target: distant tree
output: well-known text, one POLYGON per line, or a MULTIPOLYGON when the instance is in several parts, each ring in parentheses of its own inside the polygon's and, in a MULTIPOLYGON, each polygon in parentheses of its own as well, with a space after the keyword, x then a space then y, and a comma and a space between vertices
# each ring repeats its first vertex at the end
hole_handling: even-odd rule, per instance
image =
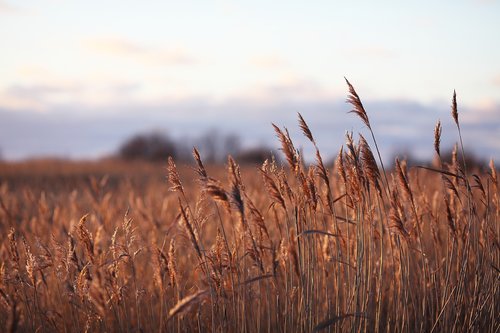
POLYGON ((195 139, 191 139, 188 137, 181 138, 177 140, 170 139, 167 135, 156 132, 136 135, 125 141, 119 149, 117 154, 121 158, 127 160, 138 160, 163 161, 169 156, 175 157, 176 161, 189 162, 193 161, 191 151, 193 146, 197 147, 204 162, 209 163, 224 163, 229 155, 235 157, 242 156, 242 163, 254 163, 261 162, 270 156, 270 150, 263 148, 248 151, 241 154, 241 149, 240 138, 234 134, 224 134, 215 129, 211 129, 195 139))
POLYGON ((390 159, 388 164, 388 168, 394 167, 395 161, 396 157, 397 158, 401 161, 406 161, 407 166, 410 167, 421 165, 425 165, 428 164, 428 160, 423 160, 418 158, 412 154, 411 150, 402 150, 400 151, 395 153, 390 159))
POLYGON ((199 150, 201 154, 204 161, 208 163, 214 163, 218 161, 220 147, 220 143, 221 138, 218 130, 214 129, 211 129, 199 137, 195 145, 199 150))
MULTIPOLYGON (((477 172, 477 170, 485 169, 488 165, 487 161, 481 159, 469 151, 466 150, 465 155, 465 161, 467 168, 469 172, 477 172)), ((453 150, 447 150, 441 154, 441 158, 444 163, 448 164, 452 164, 453 154, 453 150)), ((463 159, 461 150, 457 148, 457 161, 461 166, 463 163, 463 159)))
POLYGON ((235 156, 237 161, 242 164, 259 164, 263 163, 266 159, 270 161, 273 157, 277 158, 277 155, 270 149, 262 147, 255 148, 244 150, 235 156))
MULTIPOLYGON (((406 160, 408 166, 416 166, 425 165, 429 166, 436 167, 438 161, 435 156, 427 160, 419 159, 412 155, 410 151, 401 151, 393 156, 391 160, 393 162, 397 156, 401 160, 406 160)), ((475 172, 478 170, 485 169, 487 166, 487 162, 479 158, 471 152, 466 151, 465 160, 467 167, 469 172, 475 172)), ((441 152, 441 160, 444 165, 449 165, 452 163, 453 155, 453 150, 449 149, 441 152)), ((463 164, 463 160, 461 150, 457 148, 457 155, 456 157, 459 164, 461 167, 463 164)))
POLYGON ((199 150, 204 161, 208 163, 220 163, 225 161, 228 155, 236 156, 240 150, 240 139, 237 135, 231 134, 225 135, 221 133, 216 129, 211 129, 203 134, 203 135, 196 140, 195 145, 199 150))
POLYGON ((229 155, 235 156, 239 154, 241 150, 241 141, 239 137, 237 135, 233 134, 229 134, 224 138, 223 147, 223 154, 222 158, 225 160, 226 156, 229 155))
POLYGON ((177 157, 177 151, 175 143, 165 135, 158 133, 152 133, 150 134, 142 134, 134 136, 125 142, 119 149, 119 156, 124 159, 129 160, 138 160, 161 161, 165 160, 168 156, 177 157))

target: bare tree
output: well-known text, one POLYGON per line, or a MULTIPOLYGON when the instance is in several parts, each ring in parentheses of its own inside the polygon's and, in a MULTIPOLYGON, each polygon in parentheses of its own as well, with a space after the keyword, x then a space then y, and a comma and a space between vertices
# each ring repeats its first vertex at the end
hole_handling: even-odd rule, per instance
POLYGON ((159 161, 164 160, 169 156, 176 157, 177 153, 177 150, 174 142, 165 135, 158 133, 153 133, 149 134, 143 134, 137 135, 126 141, 119 149, 119 156, 124 159, 129 160, 140 160, 138 159, 153 161, 159 161))

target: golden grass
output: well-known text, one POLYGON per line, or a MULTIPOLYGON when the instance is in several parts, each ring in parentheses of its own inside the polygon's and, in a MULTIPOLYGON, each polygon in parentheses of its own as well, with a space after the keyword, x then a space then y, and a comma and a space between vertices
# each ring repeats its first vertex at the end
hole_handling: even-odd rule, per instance
MULTIPOLYGON (((114 162, 86 165, 51 161, 0 166, 0 229, 2 236, 0 251, 0 326, 7 331, 70 332, 114 331, 121 332, 178 332, 191 331, 216 332, 496 332, 500 329, 499 296, 500 275, 499 234, 500 205, 496 170, 492 161, 488 172, 468 170, 464 160, 445 164, 440 158, 441 123, 436 126, 434 147, 438 163, 434 168, 407 168, 405 161, 396 160, 392 172, 378 167, 380 155, 368 116, 354 87, 347 81, 350 95, 348 101, 369 130, 375 149, 361 135, 357 143, 349 133, 333 168, 326 167, 307 122, 299 114, 299 126, 316 151, 316 163, 305 165, 286 130, 274 126, 287 162, 286 167, 269 160, 259 168, 241 167, 229 156, 226 171, 221 167, 205 167, 198 152, 194 150, 195 168, 177 167, 171 158, 165 167, 138 164, 133 167, 114 162)), ((455 94, 452 103, 452 116, 462 146, 455 94)))

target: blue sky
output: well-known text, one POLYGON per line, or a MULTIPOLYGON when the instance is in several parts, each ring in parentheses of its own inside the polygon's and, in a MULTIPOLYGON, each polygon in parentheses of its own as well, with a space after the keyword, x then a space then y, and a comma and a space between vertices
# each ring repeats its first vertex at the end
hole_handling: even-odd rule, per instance
MULTIPOLYGON (((500 1, 494 1, 316 1, 67 1, 59 0, 15 1, 0 0, 0 145, 4 158, 16 159, 45 154, 77 157, 94 157, 111 152, 125 138, 139 131, 163 129, 178 137, 191 136, 213 127, 241 135, 247 144, 275 144, 270 122, 295 128, 296 111, 302 113, 323 141, 319 143, 334 154, 342 142, 344 130, 365 131, 362 124, 347 113, 345 76, 352 82, 365 102, 376 129, 380 129, 386 157, 403 148, 424 157, 432 150, 432 126, 438 118, 447 121, 452 90, 457 90, 462 121, 472 150, 487 158, 500 156, 500 19, 500 1)), ((451 145, 456 138, 450 127, 450 138, 443 141, 451 145)))

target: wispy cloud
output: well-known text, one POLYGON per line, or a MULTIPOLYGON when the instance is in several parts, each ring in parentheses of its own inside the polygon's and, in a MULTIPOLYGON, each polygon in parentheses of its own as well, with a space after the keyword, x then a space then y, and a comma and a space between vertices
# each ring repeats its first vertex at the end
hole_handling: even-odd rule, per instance
POLYGON ((6 2, 7 1, 0 0, 0 13, 13 13, 18 12, 20 11, 19 7, 12 5, 6 2))
POLYGON ((299 75, 290 71, 286 71, 264 84, 254 85, 252 89, 249 89, 239 96, 239 100, 247 99, 259 103, 274 103, 298 101, 322 101, 330 99, 339 95, 330 90, 317 80, 299 75))
POLYGON ((196 59, 180 46, 174 46, 165 48, 161 47, 154 47, 145 45, 128 40, 119 38, 109 37, 111 38, 98 38, 85 40, 83 43, 86 48, 100 53, 131 58, 144 64, 155 65, 190 65, 196 63, 196 59))
POLYGON ((485 100, 473 108, 468 108, 459 114, 460 120, 462 122, 469 125, 482 125, 487 126, 493 124, 500 124, 500 104, 492 100, 485 100))
POLYGON ((23 98, 29 98, 38 99, 48 95, 60 94, 65 93, 71 93, 80 92, 82 89, 82 87, 78 85, 60 85, 37 84, 33 85, 16 85, 9 87, 6 91, 6 93, 12 96, 23 98))
POLYGON ((491 81, 493 85, 498 86, 500 86, 500 74, 496 75, 495 77, 493 77, 492 81, 491 81))
POLYGON ((282 69, 288 65, 286 61, 286 60, 279 56, 274 54, 269 54, 265 55, 260 55, 250 58, 249 63, 251 65, 261 69, 282 69))
POLYGON ((10 86, 0 91, 0 108, 19 110, 28 110, 38 112, 47 112, 65 104, 72 110, 76 105, 92 108, 108 105, 118 106, 130 101, 134 98, 134 93, 141 88, 141 84, 137 82, 119 82, 115 83, 109 82, 93 85, 84 82, 60 81, 55 80, 53 81, 48 80, 29 84, 18 84, 10 86))
MULTIPOLYGON (((72 157, 91 157, 100 154, 113 152, 123 140, 136 133, 158 128, 167 130, 174 138, 195 137, 211 128, 216 128, 226 133, 240 133, 243 142, 263 143, 278 146, 270 122, 286 126, 299 147, 304 147, 305 156, 313 158, 313 150, 297 128, 296 111, 301 112, 312 130, 325 158, 334 156, 344 141, 345 130, 364 133, 366 129, 357 118, 346 112, 351 108, 345 102, 345 98, 320 99, 304 99, 302 100, 285 100, 262 103, 252 99, 227 101, 223 103, 214 103, 208 100, 197 99, 153 105, 149 104, 132 104, 90 108, 80 104, 72 106, 55 107, 49 112, 43 114, 32 112, 15 112, 0 108, 0 144, 5 158, 23 158, 37 154, 63 155, 70 153, 72 157)), ((448 106, 420 104, 412 101, 382 100, 374 101, 366 100, 364 104, 368 112, 384 158, 388 160, 396 153, 406 151, 419 158, 431 158, 433 153, 433 130, 436 120, 440 117, 444 128, 442 140, 443 150, 450 148, 457 139, 448 106)), ((500 147, 497 142, 500 129, 500 118, 497 110, 484 119, 484 112, 473 119, 469 117, 477 111, 464 107, 460 111, 464 142, 468 150, 483 158, 500 157, 500 147)))
POLYGON ((32 64, 26 63, 17 67, 16 72, 16 77, 19 79, 29 80, 34 81, 54 77, 54 73, 49 70, 44 66, 39 64, 32 64))
POLYGON ((24 109, 33 110, 39 112, 49 111, 54 105, 65 103, 68 104, 78 100, 77 96, 81 95, 84 91, 84 87, 80 84, 68 82, 50 83, 46 83, 18 84, 10 86, 0 92, 0 107, 8 107, 16 109, 24 109))

